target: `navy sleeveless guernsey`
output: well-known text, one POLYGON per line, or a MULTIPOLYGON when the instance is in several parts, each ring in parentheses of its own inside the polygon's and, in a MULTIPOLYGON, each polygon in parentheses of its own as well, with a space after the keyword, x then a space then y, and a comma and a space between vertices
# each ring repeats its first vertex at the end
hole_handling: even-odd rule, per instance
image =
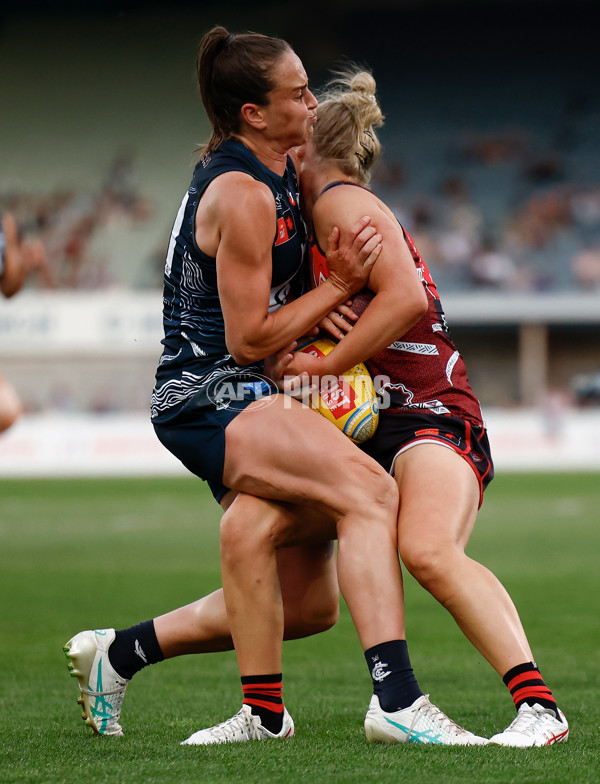
MULTIPOLYGON (((202 252, 195 242, 195 218, 200 200, 207 187, 217 176, 230 171, 244 172, 271 188, 276 208, 276 223, 273 228, 272 271, 269 311, 273 311, 301 293, 302 262, 307 240, 306 229, 300 212, 298 186, 294 165, 289 157, 284 175, 280 176, 268 169, 238 140, 226 140, 218 149, 203 156, 195 169, 190 187, 183 199, 173 227, 165 264, 163 302, 164 347, 157 370, 151 405, 152 422, 165 423, 186 409, 212 405, 208 388, 223 377, 242 380, 262 371, 262 362, 243 366, 237 365, 226 347, 224 320, 217 287, 216 260, 202 252)), ((231 219, 235 220, 236 203, 231 201, 231 219)))

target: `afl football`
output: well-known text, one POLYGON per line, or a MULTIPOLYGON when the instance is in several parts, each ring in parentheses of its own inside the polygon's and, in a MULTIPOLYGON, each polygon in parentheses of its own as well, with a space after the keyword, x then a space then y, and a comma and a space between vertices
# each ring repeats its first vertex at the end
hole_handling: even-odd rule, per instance
MULTIPOLYGON (((321 378, 319 393, 311 394, 309 403, 311 407, 333 423, 355 443, 361 443, 369 439, 374 433, 378 425, 379 415, 377 396, 371 376, 363 363, 359 363, 340 376, 325 376, 321 378)), ((324 338, 305 338, 298 341, 297 351, 323 357, 332 351, 336 344, 332 340, 324 338)))

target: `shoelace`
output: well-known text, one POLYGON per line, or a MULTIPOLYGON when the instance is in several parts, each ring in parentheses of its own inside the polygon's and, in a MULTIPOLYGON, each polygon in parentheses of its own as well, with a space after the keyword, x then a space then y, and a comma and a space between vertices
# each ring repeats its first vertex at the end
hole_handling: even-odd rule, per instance
POLYGON ((415 715, 415 719, 413 722, 413 727, 421 714, 427 716, 433 721, 439 725, 441 729, 449 731, 453 729, 456 734, 470 735, 472 734, 453 721, 427 698, 427 702, 420 706, 415 715))
POLYGON ((104 689, 101 691, 97 691, 80 687, 82 693, 95 698, 103 698, 112 697, 115 709, 119 711, 124 698, 125 693, 127 686, 127 682, 121 684, 118 682, 114 689, 104 689))
POLYGON ((126 689, 126 685, 112 690, 94 691, 87 689, 81 689, 81 692, 86 694, 90 696, 100 697, 110 695, 124 694, 126 689))
POLYGON ((505 732, 510 731, 515 731, 527 735, 534 735, 535 725, 542 716, 547 713, 550 718, 550 713, 543 709, 538 709, 537 706, 532 706, 527 710, 521 710, 510 725, 505 732))
POLYGON ((230 734, 230 730, 242 732, 247 729, 251 738, 256 737, 256 728, 252 716, 244 713, 240 711, 228 720, 208 730, 209 734, 217 738, 222 738, 227 740, 230 734))

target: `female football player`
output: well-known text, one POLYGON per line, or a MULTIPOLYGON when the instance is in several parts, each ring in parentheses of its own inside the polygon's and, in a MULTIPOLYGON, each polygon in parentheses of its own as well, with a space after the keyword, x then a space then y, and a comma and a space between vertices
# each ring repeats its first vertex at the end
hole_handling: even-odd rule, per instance
MULTIPOLYGON (((381 251, 380 236, 362 215, 343 234, 339 250, 335 228, 327 239, 329 277, 323 285, 292 301, 307 238, 300 210, 295 168, 288 152, 311 138, 318 104, 309 89, 302 62, 284 41, 254 34, 234 36, 218 26, 201 40, 198 67, 201 95, 213 131, 176 218, 167 255, 164 282, 164 345, 152 401, 152 420, 159 439, 191 471, 206 480, 225 511, 221 524, 223 596, 216 599, 221 614, 218 645, 235 643, 245 699, 241 711, 226 722, 194 734, 186 743, 196 745, 293 736, 294 725, 282 701, 281 650, 285 619, 281 594, 298 600, 295 634, 331 624, 335 577, 330 540, 338 539, 337 579, 352 616, 371 671, 379 719, 407 723, 403 737, 436 738, 436 742, 463 744, 485 742, 455 725, 422 694, 412 671, 405 643, 402 581, 397 552, 397 487, 381 467, 322 418, 297 401, 283 395, 263 375, 262 360, 301 336, 365 284, 372 264, 381 251), (290 549, 278 562, 277 547, 308 541, 309 545, 290 549), (303 604, 318 608, 306 622, 303 604)), ((141 665, 169 654, 160 619, 129 630, 82 631, 65 646, 73 673, 79 680, 85 719, 101 734, 121 734, 118 718, 126 679, 141 665)), ((405 289, 402 332, 411 327, 424 313, 427 301, 414 269, 405 289)))
MULTIPOLYGON (((494 574, 465 554, 486 484, 493 478, 493 468, 480 407, 468 382, 464 362, 452 342, 435 283, 411 239, 389 208, 368 189, 369 171, 380 150, 375 128, 383 119, 375 95, 375 82, 369 73, 352 69, 334 81, 320 98, 318 121, 313 137, 299 152, 304 207, 312 222, 312 275, 314 284, 327 279, 327 263, 321 248, 332 226, 343 229, 359 215, 369 214, 383 237, 383 250, 370 275, 368 287, 353 299, 353 308, 361 317, 330 354, 322 358, 303 353, 287 354, 283 360, 286 374, 335 375, 364 360, 372 376, 381 379, 382 408, 378 430, 363 448, 395 477, 400 495, 398 530, 401 559, 413 576, 450 612, 463 632, 503 679, 514 700, 518 715, 507 729, 490 740, 499 745, 542 746, 568 739, 568 725, 538 669, 514 604, 494 574), (417 275, 427 296, 428 311, 410 330, 403 327, 404 296, 411 270, 417 275)), ((366 720, 367 734, 383 739, 390 731, 376 711, 369 711, 366 720)))

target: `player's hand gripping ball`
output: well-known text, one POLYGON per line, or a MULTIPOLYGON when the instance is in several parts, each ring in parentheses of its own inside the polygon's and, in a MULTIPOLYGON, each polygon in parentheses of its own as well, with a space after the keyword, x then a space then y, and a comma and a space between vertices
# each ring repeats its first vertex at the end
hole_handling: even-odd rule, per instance
MULTIPOLYGON (((359 363, 341 376, 326 376, 322 378, 319 393, 311 393, 309 403, 312 408, 328 419, 355 443, 365 442, 375 433, 379 419, 379 411, 377 397, 371 376, 363 363, 359 363)), ((305 338, 299 341, 296 350, 319 357, 323 357, 332 351, 336 344, 332 340, 324 339, 305 338)))

